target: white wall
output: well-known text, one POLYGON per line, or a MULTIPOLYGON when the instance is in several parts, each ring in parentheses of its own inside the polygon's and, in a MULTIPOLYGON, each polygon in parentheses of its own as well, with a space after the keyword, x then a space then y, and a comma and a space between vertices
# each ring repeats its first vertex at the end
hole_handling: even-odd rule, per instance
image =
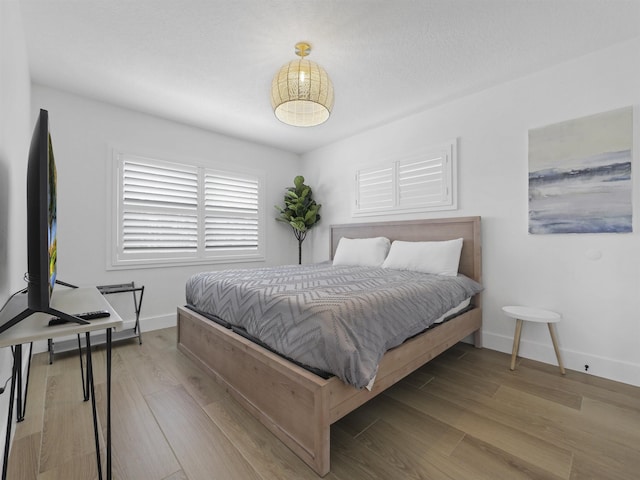
MULTIPOLYGON (((285 187, 292 183, 300 162, 297 155, 220 135, 166 120, 84 98, 35 84, 32 89, 32 106, 49 110, 50 126, 58 176, 58 279, 81 286, 128 282, 132 280, 145 287, 142 315, 143 330, 175 324, 176 307, 185 303, 184 290, 186 279, 194 272, 244 266, 249 267, 297 262, 297 251, 294 237, 285 226, 275 221, 275 204, 281 203, 285 187), (154 155, 167 160, 188 160, 221 162, 231 168, 237 166, 266 172, 266 262, 227 265, 221 264, 107 271, 108 212, 107 193, 107 174, 113 146, 134 153, 154 155)), ((134 319, 129 296, 122 300, 127 306, 127 310, 118 310, 125 320, 134 319)), ((117 296, 110 296, 109 301, 118 302, 117 296)))
MULTIPOLYGON (((565 317, 558 327, 560 346, 567 368, 583 371, 587 363, 592 374, 640 385, 640 255, 638 135, 640 94, 640 38, 466 97, 358 135, 303 156, 303 173, 322 206, 323 219, 311 238, 314 262, 328 259, 328 229, 330 224, 359 221, 384 221, 388 215, 355 220, 348 205, 352 198, 354 167, 396 157, 453 138, 459 138, 459 208, 456 212, 399 216, 395 218, 410 218, 482 215, 483 241, 484 323, 483 336, 485 347, 505 352, 511 352, 514 324, 501 313, 501 306, 511 304, 524 304, 558 310, 565 317), (634 201, 634 234, 528 235, 528 179, 527 134, 530 129, 630 105, 635 106, 634 201), (593 252, 602 254, 599 260, 590 260, 593 252)), ((528 324, 524 328, 521 346, 521 356, 554 363, 555 359, 546 326, 528 324)))
POLYGON ((21 14, 17 2, 0 2, 0 88, 0 295, 25 287, 23 275, 26 270, 26 245, 24 241, 26 233, 26 172, 29 144, 32 130, 30 104, 30 79, 25 41, 22 30, 21 14))
MULTIPOLYGON (((2 2, 0 4, 0 306, 4 304, 11 293, 26 286, 22 280, 26 267, 26 245, 24 240, 26 233, 26 167, 31 127, 30 96, 30 82, 26 49, 19 6, 16 2, 2 2)), ((6 418, 9 402, 9 387, 0 396, 0 451, 4 451, 6 418)), ((0 387, 10 377, 12 360, 10 348, 2 348, 0 352, 0 387)))

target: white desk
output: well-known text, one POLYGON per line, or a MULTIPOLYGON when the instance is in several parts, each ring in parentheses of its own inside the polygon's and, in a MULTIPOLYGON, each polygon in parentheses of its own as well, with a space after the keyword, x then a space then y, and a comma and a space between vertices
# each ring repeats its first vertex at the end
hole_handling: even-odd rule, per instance
MULTIPOLYGON (((105 329, 107 338, 107 403, 106 478, 111 480, 111 337, 112 329, 121 329, 124 322, 95 287, 71 289, 55 287, 51 304, 56 310, 71 314, 107 309, 112 314, 108 317, 92 320, 87 324, 70 323, 48 327, 49 314, 35 313, 0 334, 0 347, 14 347, 13 366, 9 409, 2 479, 6 478, 13 409, 16 393, 18 408, 18 422, 24 418, 24 408, 22 400, 22 345, 41 340, 85 333, 87 342, 86 355, 87 383, 86 390, 82 384, 86 401, 91 397, 99 479, 102 479, 98 429, 89 332, 105 329)), ((28 383, 29 369, 27 375, 27 389, 28 383)))

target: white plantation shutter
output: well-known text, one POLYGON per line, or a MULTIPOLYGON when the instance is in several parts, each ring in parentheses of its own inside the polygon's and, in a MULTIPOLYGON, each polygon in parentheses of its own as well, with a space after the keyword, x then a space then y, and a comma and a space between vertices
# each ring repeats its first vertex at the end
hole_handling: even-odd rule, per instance
POLYGON ((454 141, 444 145, 379 166, 358 170, 356 174, 356 196, 354 215, 368 215, 388 213, 400 213, 416 211, 451 210, 458 208, 455 196, 456 160, 456 145, 454 141))
POLYGON ((439 206, 446 205, 450 201, 451 189, 448 172, 449 164, 449 159, 446 152, 436 152, 429 155, 425 155, 397 162, 398 176, 398 207, 405 208, 439 206))
POLYGON ((114 182, 117 186, 116 212, 113 216, 111 268, 132 266, 170 264, 208 263, 212 261, 239 261, 263 259, 263 240, 261 212, 262 178, 259 174, 208 169, 201 166, 175 163, 115 152, 114 182))
POLYGON ((358 186, 357 195, 357 205, 361 211, 378 211, 392 208, 394 204, 394 199, 393 180, 394 172, 391 166, 385 167, 378 167, 360 170, 357 174, 357 182, 358 186))
POLYGON ((123 161, 122 170, 122 249, 124 253, 176 252, 196 252, 198 244, 198 227, 197 216, 198 184, 197 169, 184 166, 176 167, 166 164, 153 165, 142 159, 132 159, 123 161))
POLYGON ((243 176, 208 170, 205 175, 205 249, 210 250, 221 250, 258 249, 258 240, 259 184, 258 180, 243 176))

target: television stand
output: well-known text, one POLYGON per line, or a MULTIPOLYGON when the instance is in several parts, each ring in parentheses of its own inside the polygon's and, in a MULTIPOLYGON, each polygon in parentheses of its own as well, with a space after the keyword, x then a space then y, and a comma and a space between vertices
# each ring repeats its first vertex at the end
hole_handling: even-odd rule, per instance
MULTIPOLYGON (((96 287, 103 296, 107 295, 125 293, 131 293, 133 297, 133 301, 135 316, 135 323, 133 328, 125 329, 118 331, 112 333, 112 341, 115 342, 137 338, 139 343, 142 344, 142 335, 140 327, 140 315, 142 302, 144 291, 144 286, 137 286, 132 282, 120 284, 102 285, 96 287)), ((72 351, 77 349, 80 344, 83 349, 86 343, 85 339, 80 337, 79 341, 71 339, 55 342, 51 339, 48 340, 49 364, 53 363, 55 353, 60 353, 72 351)), ((92 346, 106 344, 106 336, 103 332, 102 334, 92 335, 91 342, 92 346)))
POLYGON ((14 405, 17 409, 17 421, 23 421, 25 411, 29 381, 30 367, 27 371, 26 385, 23 389, 22 368, 22 346, 28 344, 32 345, 36 341, 63 336, 84 334, 89 341, 85 351, 86 379, 86 390, 82 373, 84 401, 91 400, 96 460, 99 480, 103 480, 102 465, 102 452, 100 441, 101 426, 105 428, 102 418, 98 424, 97 403, 95 393, 91 341, 88 334, 95 330, 105 330, 106 340, 106 427, 106 480, 112 479, 111 445, 111 356, 112 330, 121 328, 123 321, 94 286, 93 288, 81 288, 56 291, 52 297, 52 305, 57 310, 70 312, 89 311, 104 309, 110 311, 110 316, 82 324, 76 323, 68 323, 51 327, 48 326, 48 313, 36 313, 4 332, 0 336, 0 348, 13 347, 13 360, 9 403, 2 471, 2 480, 7 479, 9 453, 14 405))

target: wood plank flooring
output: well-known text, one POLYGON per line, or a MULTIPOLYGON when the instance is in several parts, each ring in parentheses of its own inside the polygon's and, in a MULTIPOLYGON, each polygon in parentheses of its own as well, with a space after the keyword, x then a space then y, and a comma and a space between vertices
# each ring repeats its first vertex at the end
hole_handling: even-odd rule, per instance
MULTIPOLYGON (((515 371, 509 371, 510 355, 459 344, 331 427, 331 480, 409 479, 452 480, 583 479, 616 480, 640 478, 640 389, 572 371, 561 377, 556 366, 521 359, 515 371)), ((172 328, 145 333, 143 346, 134 341, 113 346, 112 401, 113 477, 119 480, 246 480, 318 479, 317 475, 245 411, 227 393, 176 349, 176 330, 172 328)), ((90 402, 83 402, 78 358, 74 355, 58 355, 51 366, 46 353, 33 358, 26 419, 17 426, 9 467, 9 480, 89 480, 97 477, 90 402)), ((98 350, 94 357, 98 411, 105 412, 105 350, 98 350)), ((99 421, 104 426, 104 412, 99 421)))

